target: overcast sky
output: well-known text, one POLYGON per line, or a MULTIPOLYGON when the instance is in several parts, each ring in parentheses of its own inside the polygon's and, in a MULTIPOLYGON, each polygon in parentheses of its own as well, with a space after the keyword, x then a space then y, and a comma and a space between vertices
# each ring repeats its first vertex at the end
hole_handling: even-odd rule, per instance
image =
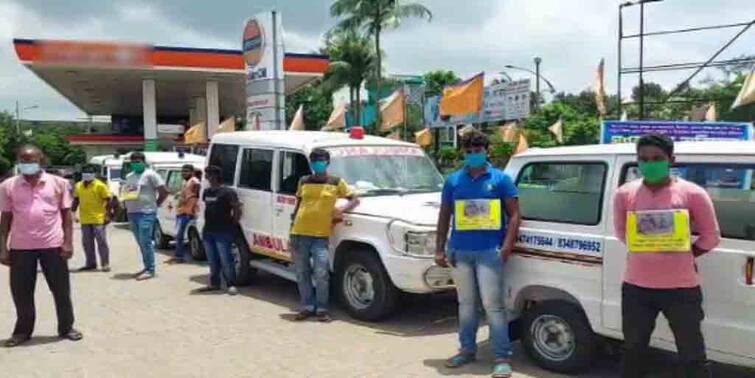
MULTIPOLYGON (((489 79, 508 64, 532 67, 533 56, 543 57, 542 72, 560 90, 577 92, 592 85, 595 68, 601 57, 606 57, 606 83, 608 92, 615 92, 616 70, 617 0, 421 0, 435 14, 432 22, 408 21, 400 29, 384 33, 384 49, 387 54, 386 69, 388 73, 417 74, 436 69, 452 69, 465 78, 483 70, 489 79)), ((327 14, 331 0, 249 0, 195 1, 183 0, 119 1, 83 0, 56 1, 46 0, 0 1, 0 110, 13 111, 17 99, 23 106, 38 105, 38 109, 28 110, 22 117, 32 119, 75 119, 85 115, 19 63, 12 44, 12 38, 28 38, 118 40, 177 46, 239 49, 243 22, 248 17, 262 11, 277 9, 282 11, 286 49, 290 52, 311 52, 318 48, 322 34, 336 22, 327 14)), ((646 27, 648 31, 749 21, 755 16, 755 0, 666 0, 646 6, 646 27)), ((646 39, 646 65, 705 60, 736 33, 737 29, 646 39)), ((746 54, 755 54, 755 28, 752 28, 720 57, 724 59, 746 54)), ((652 74, 647 77, 671 88, 690 72, 676 72, 662 75, 652 74)), ((625 10, 625 34, 638 32, 638 6, 625 10)), ((625 66, 636 66, 638 48, 635 42, 626 42, 625 66)), ((625 77, 625 90, 636 84, 636 77, 625 77)), ((526 77, 526 73, 508 71, 512 77, 526 77)), ((703 73, 700 78, 716 73, 711 70, 703 73)))

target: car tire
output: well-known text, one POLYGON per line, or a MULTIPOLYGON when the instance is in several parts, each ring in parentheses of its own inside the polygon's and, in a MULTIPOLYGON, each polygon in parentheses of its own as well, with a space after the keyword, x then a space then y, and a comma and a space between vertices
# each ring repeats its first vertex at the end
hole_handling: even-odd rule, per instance
POLYGON ((393 314, 397 306, 400 295, 398 290, 391 281, 379 258, 372 251, 366 250, 347 251, 343 260, 338 265, 335 271, 337 292, 341 303, 352 317, 359 320, 374 322, 393 314))
POLYGON ((582 372, 590 367, 598 344, 597 338, 590 326, 589 321, 580 307, 570 302, 554 300, 539 302, 524 313, 522 324, 522 343, 526 353, 542 368, 556 372, 571 374, 582 372))
POLYGON ((250 266, 251 256, 252 258, 251 252, 242 235, 237 236, 233 246, 234 264, 236 276, 236 286, 247 286, 251 284, 256 273, 256 270, 250 266))
POLYGON ((204 261, 207 259, 206 254, 203 243, 199 234, 196 229, 192 227, 188 229, 187 234, 188 235, 189 249, 192 258, 196 261, 204 261))
POLYGON ((169 245, 171 238, 163 233, 160 226, 159 222, 155 222, 153 233, 154 233, 154 238, 156 245, 156 249, 165 249, 169 248, 169 245))

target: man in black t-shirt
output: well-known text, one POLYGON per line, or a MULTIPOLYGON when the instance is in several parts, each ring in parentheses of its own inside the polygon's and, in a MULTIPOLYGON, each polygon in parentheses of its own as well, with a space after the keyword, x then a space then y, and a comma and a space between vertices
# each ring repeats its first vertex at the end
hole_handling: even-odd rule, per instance
POLYGON ((221 272, 226 283, 227 290, 230 295, 238 294, 235 284, 235 270, 233 257, 231 251, 231 244, 235 237, 241 215, 240 203, 236 191, 223 185, 222 169, 217 166, 208 166, 205 170, 205 175, 211 186, 203 191, 202 198, 205 204, 205 221, 202 236, 210 268, 210 285, 199 291, 216 291, 221 289, 221 272))

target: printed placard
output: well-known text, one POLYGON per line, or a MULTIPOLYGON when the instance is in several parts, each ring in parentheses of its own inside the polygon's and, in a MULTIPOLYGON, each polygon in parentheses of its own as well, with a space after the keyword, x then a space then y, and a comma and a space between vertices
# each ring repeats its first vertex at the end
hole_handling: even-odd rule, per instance
POLYGON ((497 230, 501 229, 501 203, 500 199, 470 199, 468 200, 461 200, 455 201, 455 211, 454 215, 455 223, 455 230, 460 231, 487 230, 497 230))
POLYGON ((629 252, 634 253, 690 252, 691 242, 689 212, 685 209, 672 209, 670 210, 660 210, 628 212, 626 226, 626 239, 629 252))

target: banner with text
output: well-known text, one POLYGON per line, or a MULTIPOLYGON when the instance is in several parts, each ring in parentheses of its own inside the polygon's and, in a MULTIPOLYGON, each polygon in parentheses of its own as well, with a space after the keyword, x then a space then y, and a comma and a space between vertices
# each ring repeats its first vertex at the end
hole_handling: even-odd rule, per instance
POLYGON ((440 97, 438 96, 428 98, 424 104, 425 125, 434 128, 473 123, 494 122, 509 120, 518 120, 526 118, 530 112, 530 88, 531 84, 529 79, 515 81, 496 84, 485 87, 483 97, 483 107, 481 112, 460 116, 453 116, 447 119, 441 119, 439 107, 440 97))
POLYGON ((713 141, 736 140, 753 140, 753 125, 749 123, 719 122, 697 122, 675 121, 604 121, 602 125, 601 144, 635 143, 641 136, 652 133, 666 135, 677 141, 713 141))

